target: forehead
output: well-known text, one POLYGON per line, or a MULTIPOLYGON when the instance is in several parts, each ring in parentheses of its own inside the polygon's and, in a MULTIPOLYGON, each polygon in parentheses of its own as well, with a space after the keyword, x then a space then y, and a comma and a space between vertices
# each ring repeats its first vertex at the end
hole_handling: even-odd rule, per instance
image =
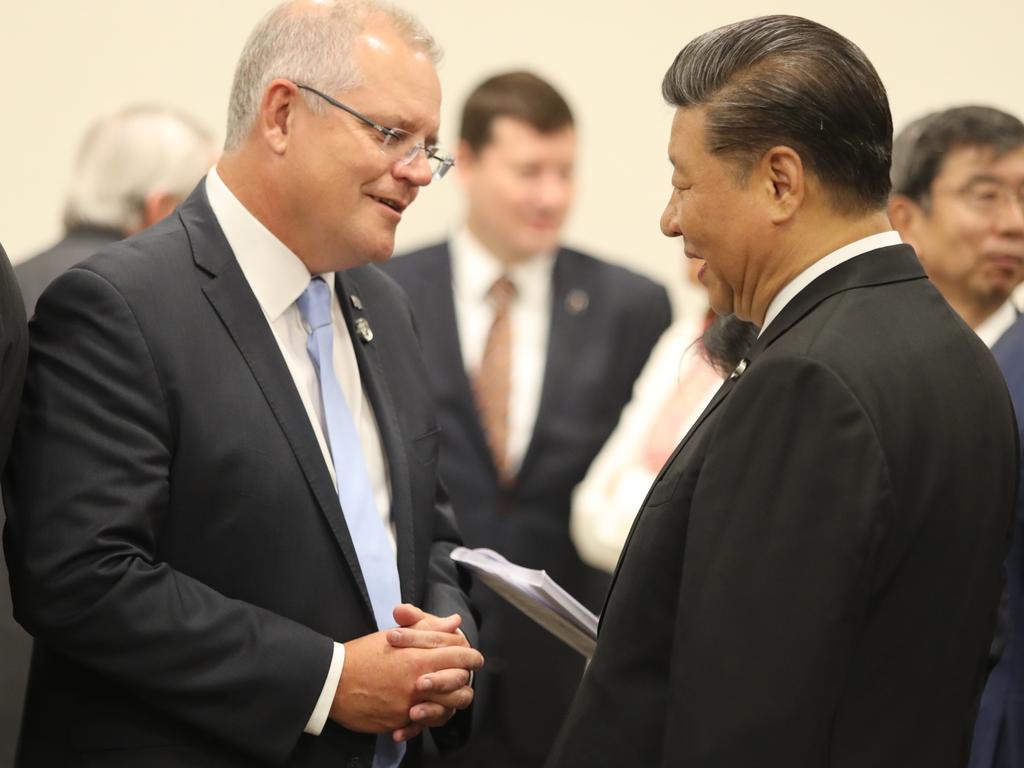
POLYGON ((481 151, 481 155, 489 152, 498 155, 520 157, 548 158, 569 162, 574 159, 576 147, 576 131, 571 125, 552 132, 541 132, 523 120, 506 116, 498 116, 490 124, 490 139, 481 151))
POLYGON ((706 117, 704 108, 696 107, 676 108, 671 127, 668 148, 669 159, 675 171, 683 173, 708 156, 705 141, 705 127, 706 117))
POLYGON ((441 86, 434 65, 427 53, 408 44, 386 23, 369 24, 354 42, 352 56, 361 76, 360 85, 346 92, 345 96, 358 101, 360 108, 383 122, 398 121, 391 126, 436 133, 440 118, 441 86))
POLYGON ((989 177, 1009 183, 1024 183, 1024 145, 998 155, 992 146, 980 145, 959 145, 950 150, 943 159, 935 179, 936 183, 950 184, 967 183, 978 177, 989 177))

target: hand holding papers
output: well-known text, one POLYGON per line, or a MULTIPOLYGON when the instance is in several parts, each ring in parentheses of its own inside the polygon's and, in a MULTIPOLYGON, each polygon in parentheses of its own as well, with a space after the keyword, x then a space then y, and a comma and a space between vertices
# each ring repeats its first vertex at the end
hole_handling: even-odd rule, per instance
POLYGON ((545 571, 528 569, 510 562, 493 550, 458 547, 451 552, 451 559, 467 568, 498 594, 529 617, 588 659, 592 656, 596 644, 598 623, 597 617, 549 577, 545 571))

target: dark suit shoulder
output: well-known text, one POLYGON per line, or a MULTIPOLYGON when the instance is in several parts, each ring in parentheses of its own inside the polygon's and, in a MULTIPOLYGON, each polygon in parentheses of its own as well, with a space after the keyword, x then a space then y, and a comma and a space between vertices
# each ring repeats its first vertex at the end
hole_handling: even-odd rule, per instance
POLYGON ((611 262, 600 257, 567 247, 562 247, 559 252, 558 259, 572 269, 587 272, 619 287, 647 293, 664 293, 664 286, 660 283, 627 267, 611 262))
POLYGON ((423 277, 433 274, 439 269, 447 267, 449 259, 449 250, 447 242, 442 242, 395 256, 379 266, 381 270, 393 278, 408 290, 410 285, 414 285, 423 277))

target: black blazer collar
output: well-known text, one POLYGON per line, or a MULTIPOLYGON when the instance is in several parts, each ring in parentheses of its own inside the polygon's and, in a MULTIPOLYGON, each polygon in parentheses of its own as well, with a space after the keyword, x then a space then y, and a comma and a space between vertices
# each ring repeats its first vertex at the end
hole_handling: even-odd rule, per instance
POLYGON ((786 305, 753 344, 747 356, 748 363, 823 301, 832 296, 850 289, 927 278, 912 247, 904 244, 880 248, 863 253, 827 271, 809 284, 786 305))

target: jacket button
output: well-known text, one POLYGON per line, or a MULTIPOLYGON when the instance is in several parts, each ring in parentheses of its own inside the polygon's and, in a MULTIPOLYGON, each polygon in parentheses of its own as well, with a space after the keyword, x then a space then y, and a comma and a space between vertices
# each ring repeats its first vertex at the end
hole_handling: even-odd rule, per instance
POLYGON ((346 768, 363 768, 363 762, 357 757, 353 757, 348 760, 346 764, 346 768))

